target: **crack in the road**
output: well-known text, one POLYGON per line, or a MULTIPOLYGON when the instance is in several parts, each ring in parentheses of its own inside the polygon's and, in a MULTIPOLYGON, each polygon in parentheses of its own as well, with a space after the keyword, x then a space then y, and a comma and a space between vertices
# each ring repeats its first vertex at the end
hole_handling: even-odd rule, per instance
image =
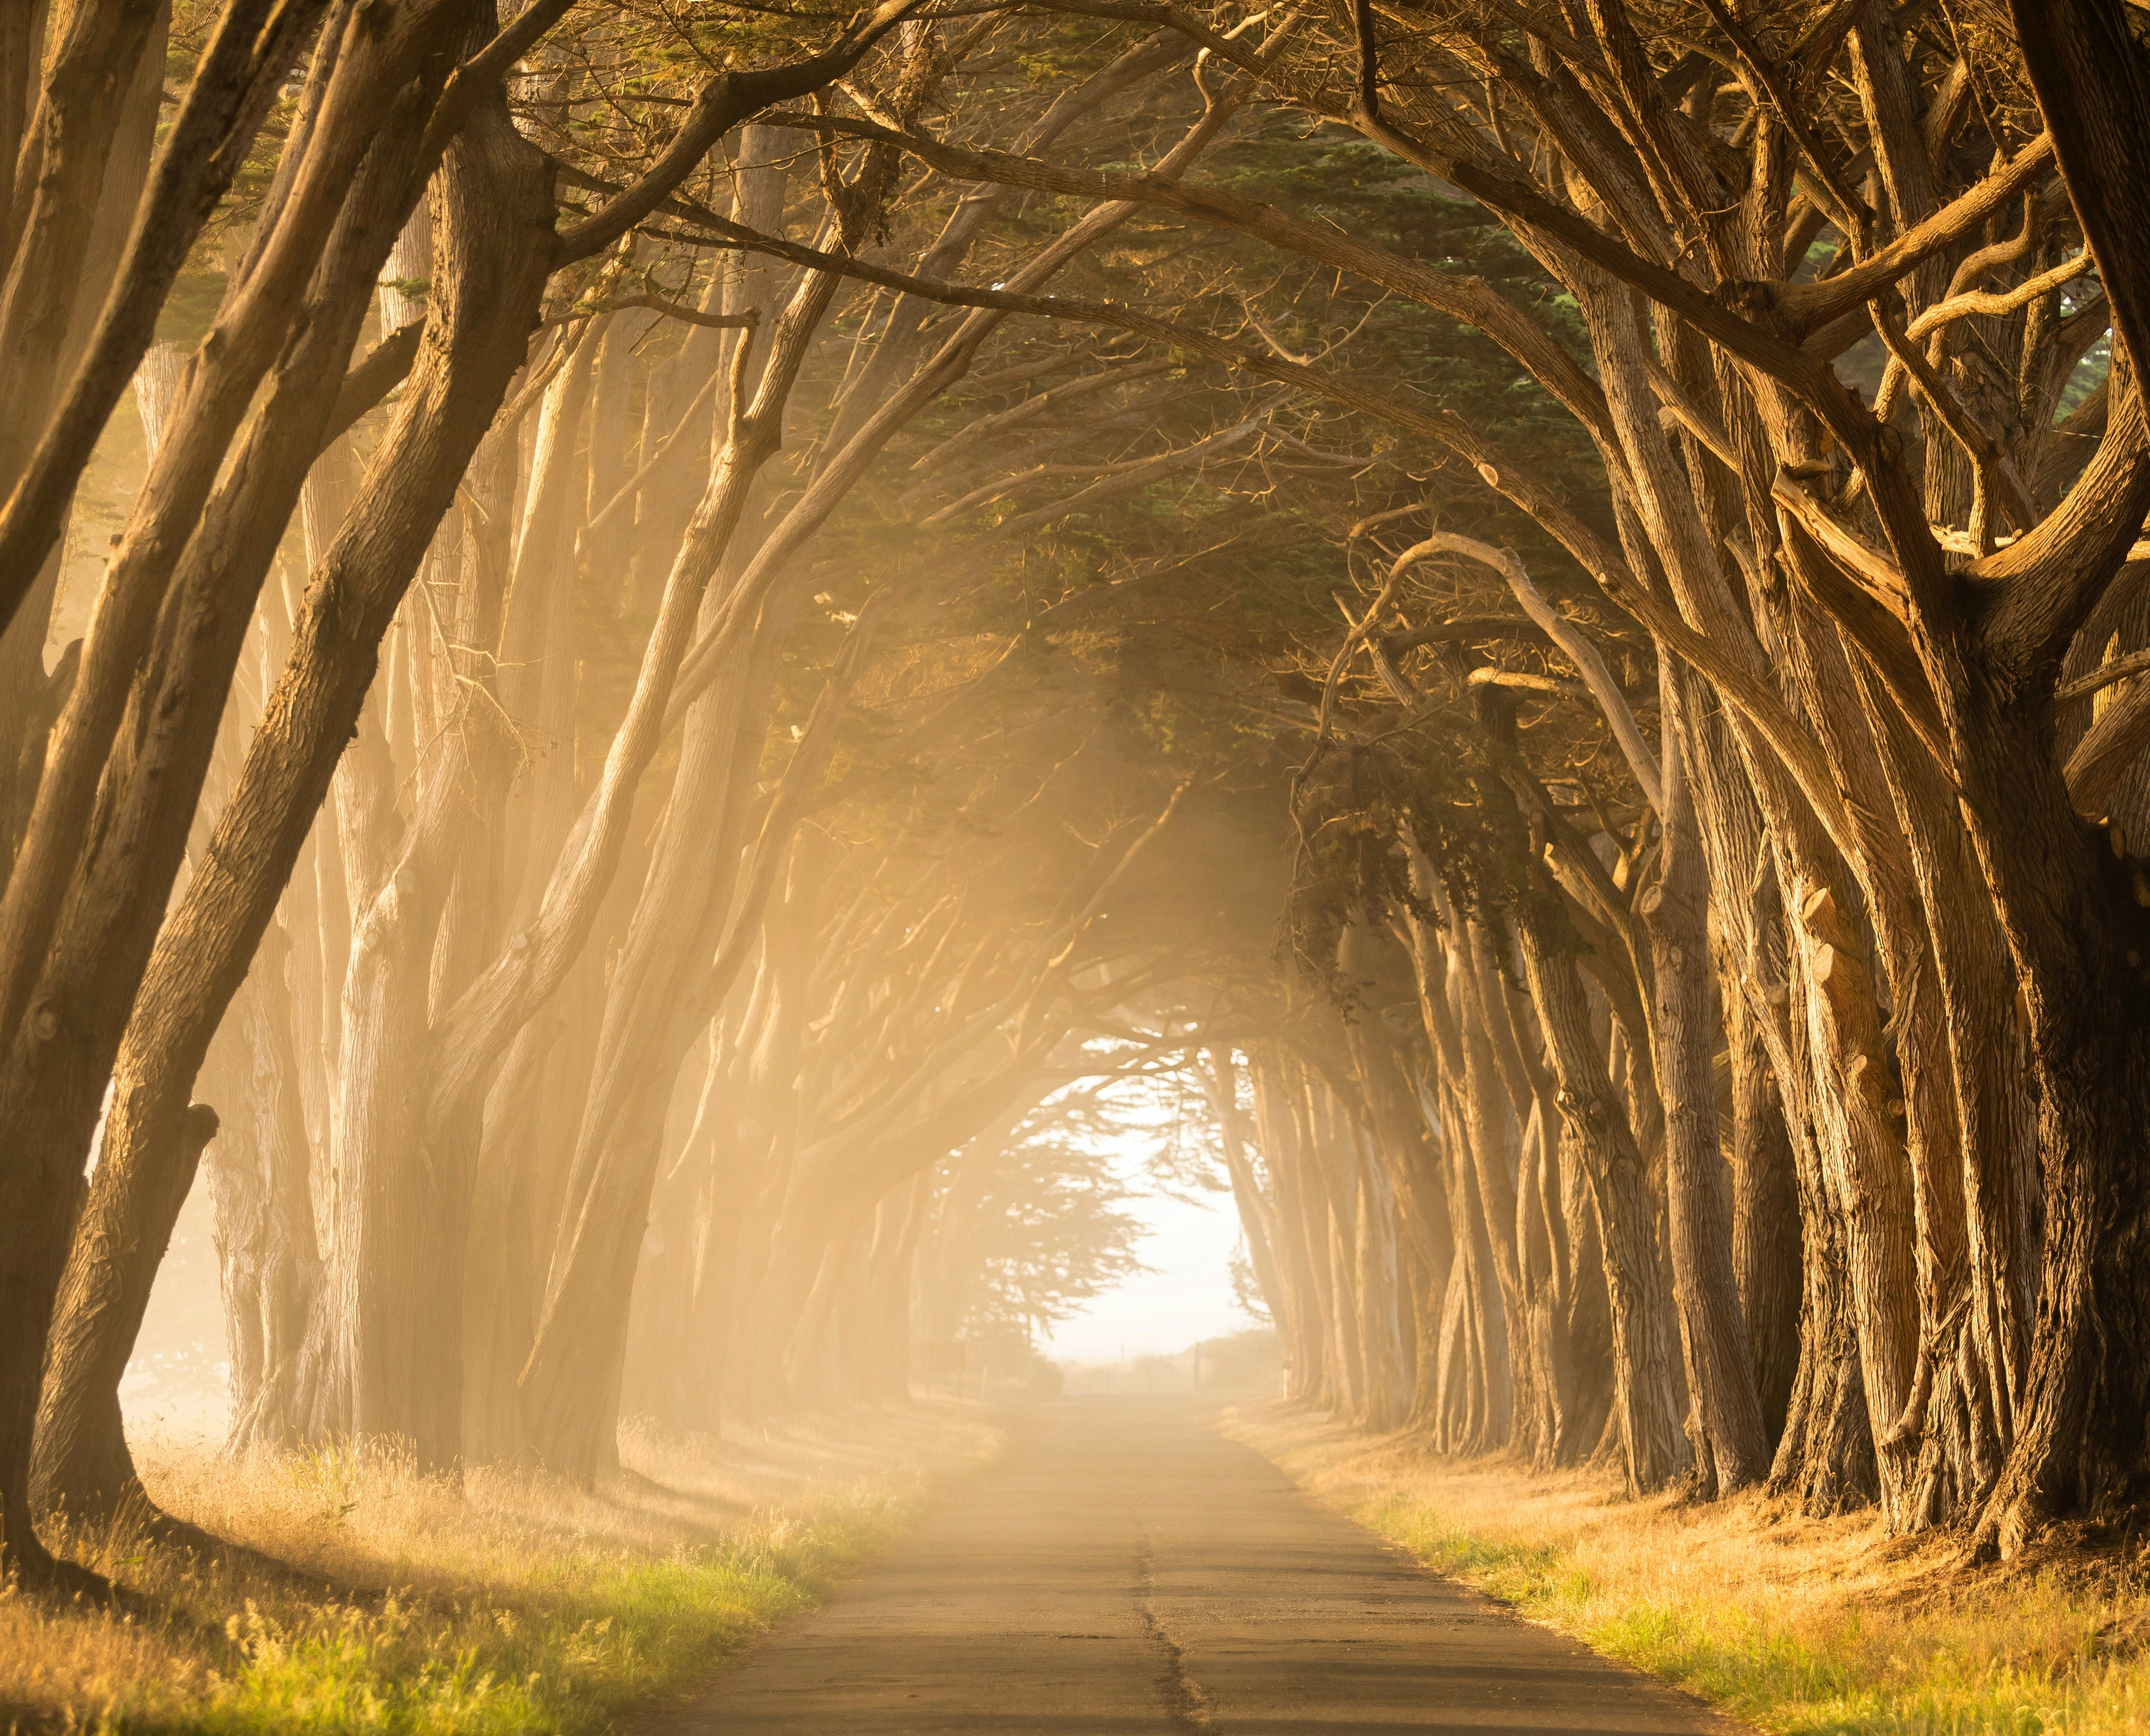
POLYGON ((1158 1690, 1173 1729, 1178 1732, 1206 1731, 1214 1728, 1209 1709, 1209 1698, 1186 1670, 1184 1653, 1161 1622, 1155 1607, 1153 1548, 1146 1527, 1140 1531, 1136 1566, 1137 1612, 1149 1638, 1160 1653, 1163 1666, 1157 1678, 1158 1690))

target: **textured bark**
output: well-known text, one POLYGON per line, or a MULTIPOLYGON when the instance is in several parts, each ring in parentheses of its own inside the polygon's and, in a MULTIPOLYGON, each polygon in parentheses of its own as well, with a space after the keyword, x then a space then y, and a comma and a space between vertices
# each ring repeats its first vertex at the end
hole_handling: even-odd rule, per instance
POLYGON ((1455 1071, 1448 1071, 1449 1043, 1444 1041, 1439 1106, 1428 1122, 1439 1121, 1445 1158, 1447 1211, 1455 1231, 1456 1255, 1443 1304, 1438 1373, 1440 1390, 1433 1401, 1447 1451, 1474 1451, 1499 1446, 1508 1438, 1513 1416, 1512 1361, 1509 1339, 1512 1326, 1502 1303, 1492 1243, 1478 1187, 1477 1146, 1499 1136, 1488 1123, 1482 1099, 1471 1089, 1465 1029, 1459 1017, 1466 1006, 1460 976, 1452 970, 1436 989, 1437 1012, 1432 1015, 1453 1044, 1455 1071))
POLYGON ((1840 1195, 1825 1173, 1822 1142, 1835 1135, 1824 1124, 1834 1103, 1806 1068, 1814 1024, 1806 1012, 1811 990, 1802 948, 1789 952, 1787 989, 1796 1060, 1779 1074, 1801 1082, 1801 1114, 1792 1128, 1797 1163, 1805 1268, 1799 1365, 1769 1485, 1772 1493, 1791 1493, 1809 1516, 1825 1516, 1872 1503, 1879 1494, 1879 1482, 1850 1289, 1849 1237, 1840 1195))
MULTIPOLYGON (((1652 1022, 1659 1091, 1665 1106, 1669 1243, 1694 1425, 1692 1438, 1698 1479, 1706 1496, 1727 1493, 1761 1480, 1768 1468, 1761 1410, 1733 1262, 1732 1235, 1718 1145, 1708 931, 1708 880, 1677 725, 1668 727, 1659 876, 1640 900, 1652 953, 1652 1022)), ((1665 708, 1677 719, 1690 708, 1682 702, 1665 708)), ((1668 693, 1677 693, 1678 674, 1668 673, 1668 693)))
MULTIPOLYGON (((142 123, 153 121, 160 80, 136 77, 139 67, 160 63, 169 13, 159 0, 86 0, 68 9, 64 28, 54 43, 24 144, 22 171, 5 221, 6 279, 0 287, 0 366, 21 398, 0 441, 0 473, 11 488, 21 477, 54 398, 80 349, 66 342, 82 294, 81 273, 100 228, 125 230, 148 159, 150 139, 142 123), (96 221, 102 189, 109 172, 128 184, 116 225, 96 221)), ((36 550, 23 564, 35 571, 46 551, 36 550)), ((13 598, 4 614, 12 621, 13 598)))
POLYGON ((1396 1246, 1394 1280, 1406 1289, 1388 1308, 1396 1324, 1406 1366, 1401 1375, 1384 1375, 1399 1382, 1406 1395, 1401 1413, 1385 1405, 1389 1426, 1399 1423, 1418 1405, 1419 1369, 1430 1357, 1437 1370, 1437 1323, 1421 1345, 1418 1313, 1427 1304, 1418 1275, 1438 1270, 1444 1280, 1455 1253, 1440 1159, 1431 1143, 1431 1133, 1411 1082, 1411 1046, 1399 1043, 1389 1012, 1416 1012, 1415 966, 1385 929, 1356 919, 1346 926, 1339 944, 1339 970, 1369 998, 1367 1012, 1335 1023, 1349 1062, 1350 1082, 1375 1176, 1388 1201, 1382 1212, 1396 1246))
MULTIPOLYGON (((1448 1257, 1428 1294, 1432 1330, 1421 1336, 1421 1377, 1411 1420, 1446 1451, 1473 1451, 1499 1440, 1512 1412, 1507 1317, 1499 1307, 1490 1234, 1478 1205, 1472 1142, 1481 1137, 1466 1082, 1464 1017, 1468 1007, 1461 980, 1433 925, 1414 911, 1405 917, 1422 1027, 1431 1051, 1431 1073, 1414 1082, 1422 1119, 1438 1152, 1448 1257)), ((1447 908, 1445 894, 1428 861, 1406 834, 1403 840, 1415 893, 1426 908, 1447 908)))
POLYGON ((1464 1135, 1456 1155, 1470 1167, 1462 1177, 1461 1206, 1474 1220, 1471 1311, 1480 1327, 1486 1446, 1506 1445, 1513 1436, 1518 1409, 1531 1406, 1535 1383, 1525 1322, 1518 1314, 1521 1289, 1515 1254, 1516 1172, 1520 1139, 1514 1106, 1498 1078, 1493 1042, 1479 1002, 1473 961, 1460 948, 1451 961, 1452 994, 1460 1015, 1463 1067, 1457 1085, 1464 1135))
MULTIPOLYGON (((416 191, 412 178, 426 144, 417 129, 446 72, 443 9, 404 14, 360 52, 337 58, 325 91, 309 91, 320 107, 318 136, 286 151, 278 186, 286 194, 273 221, 261 226, 206 342, 195 354, 99 595, 75 687, 55 729, 23 846, 0 902, 0 1029, 18 1029, 88 838, 108 759, 139 751, 127 727, 142 728, 142 699, 181 661, 174 650, 190 608, 197 623, 212 587, 224 605, 209 655, 228 666, 249 611, 234 605, 254 594, 323 433, 381 260, 416 191), (389 114, 408 126, 393 135, 377 129, 389 114)), ((193 712, 220 709, 225 680, 197 689, 193 712)), ((199 754, 214 719, 179 731, 199 754)))
POLYGON ((1402 1315, 1406 1299, 1401 1289, 1395 1194, 1382 1173, 1370 1137, 1361 1129, 1346 1129, 1353 1138, 1360 1358, 1365 1373, 1365 1422, 1369 1430, 1384 1433, 1401 1426, 1411 1410, 1412 1359, 1406 1355, 1402 1315))
POLYGON ((1733 1101, 1733 1256, 1765 1440, 1773 1453, 1784 1430, 1799 1359, 1803 1234, 1793 1145, 1775 1074, 1743 995, 1728 990, 1724 998, 1733 1101))
POLYGON ((1560 1083, 1560 1112, 1572 1130, 1596 1199, 1612 1321, 1615 1384, 1614 1404, 1629 1488, 1638 1492, 1661 1486, 1679 1473, 1687 1459, 1673 1389, 1676 1325, 1660 1284, 1652 1210, 1642 1155, 1598 1052, 1572 954, 1560 945, 1552 916, 1526 910, 1518 921, 1532 992, 1544 1024, 1547 1052, 1560 1083))
MULTIPOLYGON (((2132 573, 2150 508, 2150 432, 2125 341, 2150 301, 2150 263, 2125 221, 2150 87, 2120 0, 2017 9, 2053 133, 1982 180, 1956 138, 1999 123, 1966 73, 1931 93, 1932 20, 1833 7, 1825 39, 1773 63, 1713 7, 1713 43, 1790 96, 1667 74, 1624 8, 1591 4, 1481 79, 1476 57, 1520 27, 1431 13, 1386 25, 1393 78, 1348 123, 1512 226, 1581 320, 1582 364, 1520 305, 1181 173, 1262 79, 1317 111, 1330 22, 1301 18, 1288 55, 1210 41, 1205 113, 1153 176, 1089 175, 1036 154, 1105 94, 1178 60, 1179 36, 1153 38, 1055 106, 1026 155, 961 150, 820 105, 728 153, 741 232, 691 199, 659 206, 770 95, 850 66, 886 6, 830 54, 774 73, 717 73, 623 194, 555 233, 550 173, 487 94, 460 130, 426 122, 447 0, 362 21, 341 3, 214 340, 171 383, 149 477, 71 688, 33 684, 13 775, 40 791, 0 912, 0 1139, 28 1209, 0 1231, 0 1304, 35 1315, 40 1235, 73 1212, 97 1087, 117 1088, 57 1294, 34 1464, 38 1496, 75 1511, 138 1497, 113 1394, 194 1159, 199 1093, 223 1114, 209 1150, 241 1415, 233 1446, 352 1436, 411 1443, 424 1464, 539 1459, 588 1482, 614 1468, 623 1407, 672 1429, 866 1395, 902 1395, 912 1335, 956 1336, 981 1214, 1024 1112, 1180 990, 1148 874, 1056 876, 1123 769, 1077 739, 1088 716, 1050 715, 1036 785, 867 840, 801 808, 877 779, 825 789, 850 652, 780 780, 813 542, 1007 315, 1091 315, 1030 294, 1144 206, 1349 270, 1492 336, 1570 413, 1603 461, 1602 497, 1576 511, 1463 422, 1345 394, 1322 366, 1249 362, 1434 443, 1562 545, 1655 643, 1659 707, 1647 738, 1625 695, 1652 650, 1488 545, 1437 535, 1352 623, 1295 780, 1294 943, 1330 978, 1305 998, 1235 978, 1130 1070, 1197 1066, 1288 1362, 1289 1396, 1448 1452, 1623 1463, 1633 1491, 1756 1481, 1805 1512, 1877 1503, 1892 1533, 1984 1511, 1982 1546, 2010 1552, 2064 1514, 2120 1519, 2150 1478, 2150 1214, 2129 1185, 2150 1107, 2150 685, 2132 573), (949 269, 1018 188, 1109 201, 1031 256, 1007 262, 1015 291, 943 290, 845 253, 863 240, 902 150, 1004 189, 963 200, 925 261, 949 269), (784 230, 785 159, 866 173, 830 187, 837 250, 695 281, 705 317, 654 376, 638 340, 678 327, 602 310, 628 272, 676 265, 679 222, 738 235, 784 230), (433 280, 422 341, 414 330, 348 368, 360 265, 452 131, 422 264, 407 220, 386 270, 433 280), (203 733, 256 631, 283 673, 230 802, 203 733), (1507 578, 1529 625, 1443 617, 1453 571, 1396 583, 1422 553, 1465 557, 1507 578), (839 382, 794 493, 755 484, 780 442, 790 378, 839 382), (294 481, 310 583, 248 626, 294 481), (2112 375, 2065 431, 2055 410, 2107 318, 2085 285, 2095 255, 2117 352, 2112 375), (1895 359, 1875 417, 1845 384, 1870 326, 1895 359), (334 444, 367 391, 411 371, 380 438, 334 444), (587 261, 573 307, 528 343, 548 274, 587 261), (878 285, 856 327, 824 328, 837 283, 878 285), (792 294, 772 341, 714 329, 792 294), (1828 271, 1802 264, 1827 225, 1865 230, 1828 271), (1800 90, 1825 86, 1843 136, 1815 143, 1800 90), (1486 112, 1459 128, 1445 74, 1464 67, 1486 112), (1856 189, 1835 186, 1836 145, 1866 149, 1856 189), (1242 1118, 1233 1071, 1241 1046, 1256 1089, 1242 1118)), ((970 421, 916 467, 918 502, 1003 432, 1063 427, 1061 406, 1173 363, 1083 375, 970 421)), ((985 26, 907 26, 900 108, 985 26)), ((1089 351, 1027 347, 981 392, 1080 368, 1089 351)), ((0 1476, 0 1546, 42 1572, 18 1482, 0 1476)), ((1108 306, 1106 328, 1228 360, 1237 353, 1108 306)), ((0 1473, 25 1364, 0 1345, 0 1473)), ((894 715, 926 660, 878 669, 894 715)))
POLYGON ((1558 1113, 1556 1099, 1554 1120, 1568 1263, 1561 1299, 1561 1315, 1575 1379, 1565 1403, 1561 1451, 1568 1461, 1579 1461, 1595 1450, 1610 1423, 1616 1384, 1608 1293, 1596 1205, 1577 1139, 1558 1113))
POLYGON ((1871 981, 1859 956, 1858 939, 1840 915, 1830 890, 1817 887, 1799 901, 1799 921, 1804 938, 1811 1039, 1819 1052, 1832 1050, 1845 1057, 1835 1094, 1821 1090, 1824 1180, 1834 1194, 1846 1232, 1844 1247, 1870 1433, 1875 1440, 1881 1498, 1892 1525, 1908 1522, 1915 1456, 1890 1435, 1912 1394, 1919 1342, 1915 1213, 1899 1084, 1889 1060, 1871 981))
MULTIPOLYGON (((8 202, 14 276, 0 310, 0 370, 25 389, 1 446, 8 492, 0 529, 0 617, 39 636, 52 597, 41 573, 63 546, 72 496, 100 435, 154 337, 158 315, 211 210, 231 185, 295 51, 326 8, 326 0, 273 8, 265 0, 244 0, 222 9, 149 175, 152 139, 157 131, 169 8, 166 3, 75 6, 31 153, 18 159, 13 114, 1 130, 8 164, 24 169, 36 192, 8 202), (78 282, 95 287, 74 300, 65 346, 42 347, 54 317, 51 297, 71 294, 78 282), (94 109, 124 88, 121 117, 108 138, 96 138, 94 109), (97 222, 85 227, 78 200, 98 178, 97 222), (87 237, 89 252, 61 263, 87 237)), ((33 8, 21 7, 14 27, 27 34, 33 8)))
POLYGON ((48 1359, 69 1365, 73 1380, 50 1384, 38 1416, 28 1496, 33 1511, 93 1521, 108 1516, 140 1494, 140 1483, 126 1446, 117 1389, 133 1342, 110 1334, 91 1335, 92 1307, 139 1314, 147 1307, 148 1291, 169 1244, 169 1229, 194 1183, 202 1150, 218 1134, 218 1116, 207 1104, 193 1104, 183 1119, 173 1163, 143 1182, 160 1191, 130 1214, 165 1227, 164 1239, 154 1246, 116 1245, 78 1233, 59 1292, 66 1310, 48 1342, 48 1359))
MULTIPOLYGON (((2120 535, 2097 536, 2095 526, 2015 581, 2028 597, 2021 619, 1987 627, 1981 642, 1950 645, 1962 660, 1943 689, 1967 819, 2020 981, 2036 1078, 2045 1221, 2037 1317, 2012 1446, 1979 1524, 1981 1543, 2011 1553, 2058 1513, 2108 1513, 2137 1501, 2149 1454, 2150 1375, 2138 1351, 2150 1311, 2142 1191, 2125 1179, 2150 1094, 2150 1065, 2142 1045, 2145 920, 2122 869, 2062 797, 2048 709, 2020 703, 2021 688, 2043 689, 2059 656, 2052 628, 2081 618, 2112 576, 2120 535)), ((2124 362, 2150 352, 2150 275, 2133 210, 2143 191, 2143 140, 2150 135, 2150 79, 2117 0, 2064 0, 2048 7, 2012 6, 2027 69, 2053 134, 2070 194, 2113 301, 2116 389, 2134 396, 2124 362)), ((2121 513, 2139 511, 2147 470, 2137 450, 2121 513)))
POLYGON ((1870 689, 1866 695, 1921 899, 1931 973, 1907 982, 1895 1019, 1912 1092, 1946 1093, 1944 1103, 1913 1106, 1915 1123, 1954 1136, 1915 1144, 1912 1173, 1918 1218, 1920 1310, 1919 1360, 1910 1396, 1889 1438, 1920 1452, 1911 1523, 1933 1525, 1976 1506, 1991 1488, 2010 1437, 2029 1331, 2029 1275, 2034 1264, 2022 1160, 2030 1113, 2015 1054, 2018 1016, 2006 950, 1951 791, 1870 689))
POLYGON ((2092 845, 2057 786, 2041 726, 2012 714, 2013 708, 1978 714, 1977 749, 1966 756, 1965 801, 2022 987, 2037 1084, 2045 1219, 2038 1311, 2011 1448, 1981 1521, 1982 1540, 2011 1554, 2053 1518, 2072 1511, 2114 1513, 2133 1497, 2147 1456, 2142 1420, 2150 1411, 2143 1360, 2125 1349, 2150 1318, 2142 1202, 2127 1158, 2150 1097, 2150 1064, 2141 1052, 2142 981, 2128 958, 2149 956, 2150 940, 2123 865, 2092 845))

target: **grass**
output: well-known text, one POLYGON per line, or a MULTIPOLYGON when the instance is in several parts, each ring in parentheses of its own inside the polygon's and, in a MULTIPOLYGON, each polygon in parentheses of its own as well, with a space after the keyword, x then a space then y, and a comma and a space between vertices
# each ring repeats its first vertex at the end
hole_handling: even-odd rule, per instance
POLYGON ((150 1491, 172 1511, 274 1560, 204 1557, 149 1542, 126 1523, 67 1539, 78 1557, 117 1577, 129 1594, 120 1609, 61 1608, 0 1590, 0 1730, 205 1732, 566 1733, 608 1729, 630 1708, 679 1701, 772 1623, 807 1607, 916 1519, 936 1488, 989 1461, 999 1438, 974 1408, 941 1403, 713 1442, 628 1442, 628 1473, 597 1493, 532 1476, 474 1472, 463 1485, 333 1451, 233 1465, 200 1449, 153 1444, 142 1456, 150 1491))
POLYGON ((2150 1731, 2150 1584, 2142 1556, 2052 1547, 2035 1560, 1994 1569, 1966 1565, 1960 1539, 1889 1540, 1871 1515, 1815 1522, 1758 1495, 1702 1505, 1668 1496, 1629 1503, 1613 1477, 1595 1470, 1535 1475, 1516 1466, 1443 1461, 1403 1441, 1372 1441, 1288 1412, 1242 1412, 1231 1427, 1327 1501, 1426 1562, 1542 1623, 1678 1685, 1745 1722, 1798 1736, 2113 1736, 2150 1731))

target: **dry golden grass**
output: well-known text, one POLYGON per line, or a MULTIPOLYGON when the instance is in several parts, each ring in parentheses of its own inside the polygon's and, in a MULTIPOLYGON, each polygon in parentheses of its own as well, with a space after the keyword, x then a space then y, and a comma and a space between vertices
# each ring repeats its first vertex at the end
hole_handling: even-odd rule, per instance
POLYGON ((0 1590, 0 1730, 515 1732, 604 1728, 622 1709, 691 1688, 772 1621, 807 1605, 912 1518, 935 1488, 991 1461, 1000 1431, 982 1408, 941 1401, 688 1442, 638 1434, 624 1443, 628 1473, 594 1493, 537 1475, 475 1472, 466 1486, 331 1451, 234 1465, 194 1446, 144 1442, 144 1481, 168 1511, 260 1554, 256 1560, 150 1543, 125 1522, 66 1539, 73 1552, 125 1588, 117 1609, 61 1608, 0 1590))
POLYGON ((1792 1733, 1920 1733, 1920 1736, 2117 1736, 2150 1731, 2150 1580, 2142 1556, 2052 1548, 2036 1561, 1988 1570, 1965 1565, 1961 1539, 1889 1540, 1870 1515, 1815 1522, 1757 1495, 1702 1505, 1668 1496, 1629 1503, 1614 1476, 1596 1470, 1537 1475, 1507 1464, 1444 1461, 1403 1439, 1375 1441, 1277 1406, 1235 1412, 1227 1426, 1327 1501, 1444 1571, 1605 1652, 1662 1676, 1763 1728, 1792 1733))

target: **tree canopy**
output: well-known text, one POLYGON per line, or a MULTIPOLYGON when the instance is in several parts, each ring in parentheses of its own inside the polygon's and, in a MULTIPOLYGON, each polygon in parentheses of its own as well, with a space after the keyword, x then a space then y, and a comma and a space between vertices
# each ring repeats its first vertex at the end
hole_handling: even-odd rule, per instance
POLYGON ((115 1395, 161 1252, 199 1169, 214 1195, 239 1402, 233 1450, 396 1440, 430 1467, 533 1457, 585 1479, 612 1467, 623 1404, 672 1422, 901 1389, 921 1344, 1042 1325, 1129 1268, 1126 1202, 1098 1155, 1131 1089, 1201 1102, 1298 1400, 1551 1464, 1616 1453, 1633 1489, 1771 1487, 2011 1552, 2058 1516, 2130 1508, 2150 1441, 2150 1269, 2133 1157, 2149 1115, 2149 437, 2142 401, 2150 14, 2126 0, 1372 0, 1261 12, 1120 0, 890 0, 859 13, 614 0, 72 0, 0 24, 0 161, 14 164, 0 290, 0 701, 17 749, 0 757, 0 1135, 13 1210, 0 1247, 0 1552, 29 1581, 68 1582, 34 1520, 139 1497, 115 1395))

